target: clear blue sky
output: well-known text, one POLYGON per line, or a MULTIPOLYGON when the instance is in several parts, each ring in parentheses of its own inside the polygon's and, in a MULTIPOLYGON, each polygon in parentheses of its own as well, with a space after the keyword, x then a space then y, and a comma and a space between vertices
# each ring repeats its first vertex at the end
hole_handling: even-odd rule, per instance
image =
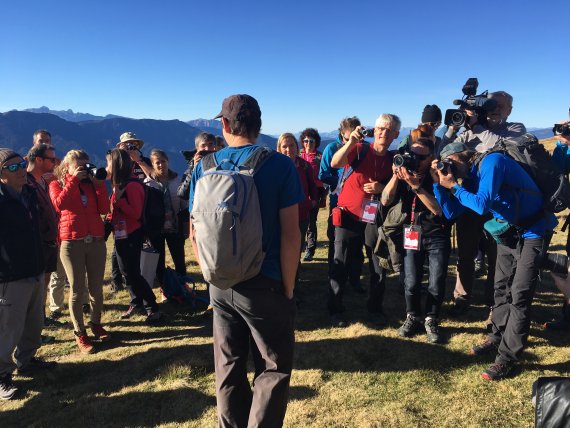
POLYGON ((467 77, 478 77, 481 90, 506 90, 515 97, 512 120, 524 122, 528 127, 545 127, 566 118, 570 102, 570 1, 491 0, 397 1, 208 1, 26 1, 4 1, 0 13, 0 111, 45 106, 102 115, 110 113, 137 118, 178 119, 212 118, 219 111, 223 97, 235 93, 248 93, 257 98, 262 109, 263 133, 295 132, 310 126, 326 131, 334 130, 343 116, 356 115, 370 125, 381 112, 398 113, 406 127, 417 125, 425 103, 437 103, 444 111, 460 93, 467 77))

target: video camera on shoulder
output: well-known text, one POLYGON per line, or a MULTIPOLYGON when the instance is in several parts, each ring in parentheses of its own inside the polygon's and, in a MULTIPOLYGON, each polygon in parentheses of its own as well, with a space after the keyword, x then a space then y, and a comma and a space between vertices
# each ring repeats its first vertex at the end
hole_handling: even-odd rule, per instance
POLYGON ((489 98, 487 90, 476 96, 478 85, 478 78, 469 78, 462 89, 464 95, 462 99, 457 99, 453 101, 453 105, 458 105, 460 109, 448 109, 445 114, 444 125, 458 127, 464 127, 469 120, 466 110, 474 111, 478 117, 478 122, 484 125, 486 121, 486 117, 488 112, 492 111, 496 108, 497 104, 496 100, 489 98))

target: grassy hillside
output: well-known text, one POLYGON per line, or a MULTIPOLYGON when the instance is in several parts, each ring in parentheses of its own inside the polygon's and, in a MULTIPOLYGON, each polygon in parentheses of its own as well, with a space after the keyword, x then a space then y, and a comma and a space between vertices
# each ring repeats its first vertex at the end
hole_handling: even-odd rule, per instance
MULTIPOLYGON (((382 329, 367 321, 364 297, 347 289, 346 302, 351 323, 346 329, 330 329, 326 306, 327 286, 325 212, 320 212, 320 246, 314 262, 302 264, 301 302, 297 320, 297 343, 290 401, 285 423, 289 427, 532 427, 534 418, 530 387, 537 377, 548 375, 570 375, 569 351, 570 337, 545 331, 541 324, 558 315, 561 298, 555 291, 547 273, 537 290, 529 346, 524 355, 524 369, 519 376, 499 383, 484 382, 478 375, 491 361, 472 358, 467 353, 471 346, 483 339, 483 321, 487 315, 483 305, 483 280, 476 280, 475 307, 461 320, 446 318, 441 322, 447 339, 444 345, 432 345, 421 335, 413 339, 400 339, 396 331, 405 316, 403 293, 393 275, 387 281, 386 311, 391 325, 382 329)), ((111 295, 105 286, 105 309, 103 320, 113 335, 110 342, 98 345, 99 353, 85 356, 77 352, 71 328, 50 330, 58 342, 40 348, 40 356, 59 361, 59 367, 52 372, 39 374, 34 378, 16 377, 17 384, 29 391, 18 400, 0 403, 1 427, 30 426, 112 427, 117 426, 216 427, 211 318, 200 305, 195 309, 164 303, 163 310, 170 315, 168 323, 159 327, 146 327, 142 315, 129 320, 119 320, 120 312, 127 306, 128 294, 111 295)), ((454 255, 450 264, 447 292, 449 301, 454 279, 454 255)), ((562 252, 565 240, 559 232, 553 240, 553 248, 562 252)), ((194 262, 188 257, 189 270, 199 282, 201 278, 194 262)))

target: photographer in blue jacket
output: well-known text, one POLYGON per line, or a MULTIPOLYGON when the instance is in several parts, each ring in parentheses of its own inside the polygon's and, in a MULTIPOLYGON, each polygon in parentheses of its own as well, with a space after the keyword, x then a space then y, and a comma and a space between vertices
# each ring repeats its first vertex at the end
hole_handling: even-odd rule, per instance
POLYGON ((495 362, 482 373, 482 378, 488 380, 498 380, 511 376, 527 342, 530 326, 530 313, 539 271, 537 256, 547 245, 557 221, 554 215, 543 210, 542 194, 533 180, 517 162, 502 153, 478 154, 459 141, 445 146, 440 155, 442 162, 433 161, 432 167, 437 169, 440 184, 434 184, 434 193, 448 219, 454 219, 468 208, 479 214, 491 213, 494 217, 485 224, 485 229, 491 233, 498 243, 494 290, 494 304, 491 317, 492 329, 484 343, 473 347, 471 354, 478 356, 497 352, 495 362))

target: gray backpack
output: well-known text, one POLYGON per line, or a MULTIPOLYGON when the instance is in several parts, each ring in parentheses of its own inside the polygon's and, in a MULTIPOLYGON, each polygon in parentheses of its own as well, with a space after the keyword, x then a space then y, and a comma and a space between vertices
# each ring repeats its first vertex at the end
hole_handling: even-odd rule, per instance
POLYGON ((209 154, 201 159, 203 174, 196 184, 191 215, 200 259, 200 264, 204 278, 207 282, 221 289, 226 290, 239 283, 259 275, 264 257, 262 245, 262 221, 257 190, 253 177, 262 165, 275 152, 259 146, 241 165, 234 165, 232 170, 221 170, 221 165, 234 162, 226 158, 217 164, 214 154, 209 154))

